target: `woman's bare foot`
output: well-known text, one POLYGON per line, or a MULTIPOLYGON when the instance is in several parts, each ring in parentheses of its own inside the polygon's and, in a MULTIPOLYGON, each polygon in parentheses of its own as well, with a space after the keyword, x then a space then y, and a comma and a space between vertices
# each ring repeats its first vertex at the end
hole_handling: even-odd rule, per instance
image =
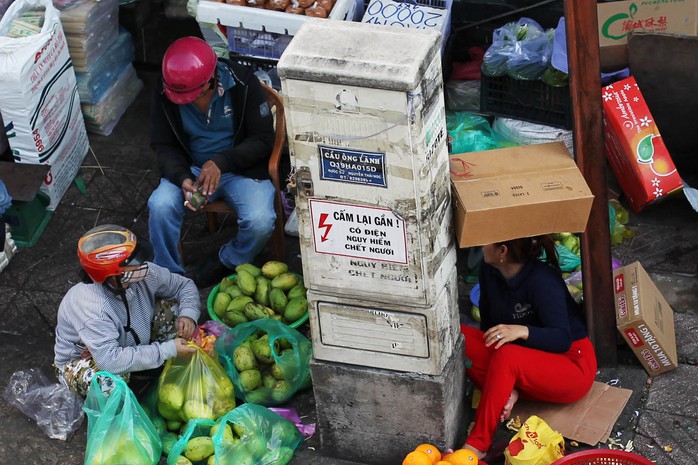
POLYGON ((486 452, 481 451, 466 443, 465 445, 464 443, 463 449, 467 449, 471 451, 477 456, 478 460, 482 460, 486 455, 486 452))
POLYGON ((500 422, 506 421, 510 416, 513 408, 518 399, 519 395, 518 391, 515 388, 510 395, 500 415, 500 422))

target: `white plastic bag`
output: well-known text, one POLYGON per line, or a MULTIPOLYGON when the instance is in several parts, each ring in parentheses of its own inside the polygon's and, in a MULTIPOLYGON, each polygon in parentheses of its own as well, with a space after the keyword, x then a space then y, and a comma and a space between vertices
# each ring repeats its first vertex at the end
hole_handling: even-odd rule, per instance
POLYGON ((297 215, 297 211, 298 210, 294 209, 287 221, 284 228, 285 232, 289 235, 295 237, 299 237, 299 228, 297 215))
POLYGON ((82 397, 65 386, 58 383, 51 384, 38 367, 22 371, 16 371, 11 377, 4 394, 5 400, 28 417, 34 419, 41 430, 45 432, 50 438, 65 440, 80 427, 84 417, 84 413, 82 409, 84 401, 82 397))

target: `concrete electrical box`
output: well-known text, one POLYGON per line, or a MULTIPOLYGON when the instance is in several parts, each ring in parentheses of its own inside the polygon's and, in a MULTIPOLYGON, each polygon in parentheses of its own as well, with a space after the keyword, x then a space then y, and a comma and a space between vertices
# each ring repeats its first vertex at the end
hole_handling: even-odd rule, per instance
POLYGON ((302 26, 282 56, 277 67, 285 103, 290 151, 298 188, 297 208, 304 277, 309 293, 311 330, 313 334, 314 356, 318 359, 434 375, 440 374, 459 336, 456 290, 456 257, 452 220, 451 197, 439 33, 433 31, 405 30, 366 24, 311 19, 302 26))

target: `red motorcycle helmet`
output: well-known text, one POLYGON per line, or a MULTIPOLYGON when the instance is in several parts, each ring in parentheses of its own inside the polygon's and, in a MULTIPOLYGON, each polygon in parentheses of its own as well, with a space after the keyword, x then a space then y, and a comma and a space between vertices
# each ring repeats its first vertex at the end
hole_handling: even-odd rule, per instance
POLYGON ((110 276, 119 276, 123 271, 122 267, 140 265, 152 259, 152 247, 147 240, 138 238, 134 233, 124 227, 111 224, 106 224, 94 228, 86 232, 78 241, 78 256, 80 264, 93 281, 101 284, 110 276))
POLYGON ((166 96, 175 104, 185 104, 193 102, 201 93, 214 75, 217 62, 217 57, 210 45, 203 40, 195 37, 184 37, 173 42, 165 52, 162 64, 163 85, 166 96))

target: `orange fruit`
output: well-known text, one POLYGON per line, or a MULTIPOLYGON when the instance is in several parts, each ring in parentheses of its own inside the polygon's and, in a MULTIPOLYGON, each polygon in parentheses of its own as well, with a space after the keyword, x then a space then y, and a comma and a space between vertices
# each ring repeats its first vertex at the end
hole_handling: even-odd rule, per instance
POLYGON ((415 448, 415 451, 421 451, 429 455, 430 459, 432 460, 432 464, 435 464, 441 460, 441 454, 439 450, 434 446, 430 444, 421 444, 415 448))
POLYGON ((402 465, 433 465, 432 460, 428 454, 421 451, 416 450, 409 453, 405 458, 402 465))
POLYGON ((451 465, 450 463, 442 460, 439 461, 434 464, 435 465, 451 465))
POLYGON ((452 465, 477 465, 479 461, 475 453, 468 449, 459 449, 444 457, 444 461, 452 465))

